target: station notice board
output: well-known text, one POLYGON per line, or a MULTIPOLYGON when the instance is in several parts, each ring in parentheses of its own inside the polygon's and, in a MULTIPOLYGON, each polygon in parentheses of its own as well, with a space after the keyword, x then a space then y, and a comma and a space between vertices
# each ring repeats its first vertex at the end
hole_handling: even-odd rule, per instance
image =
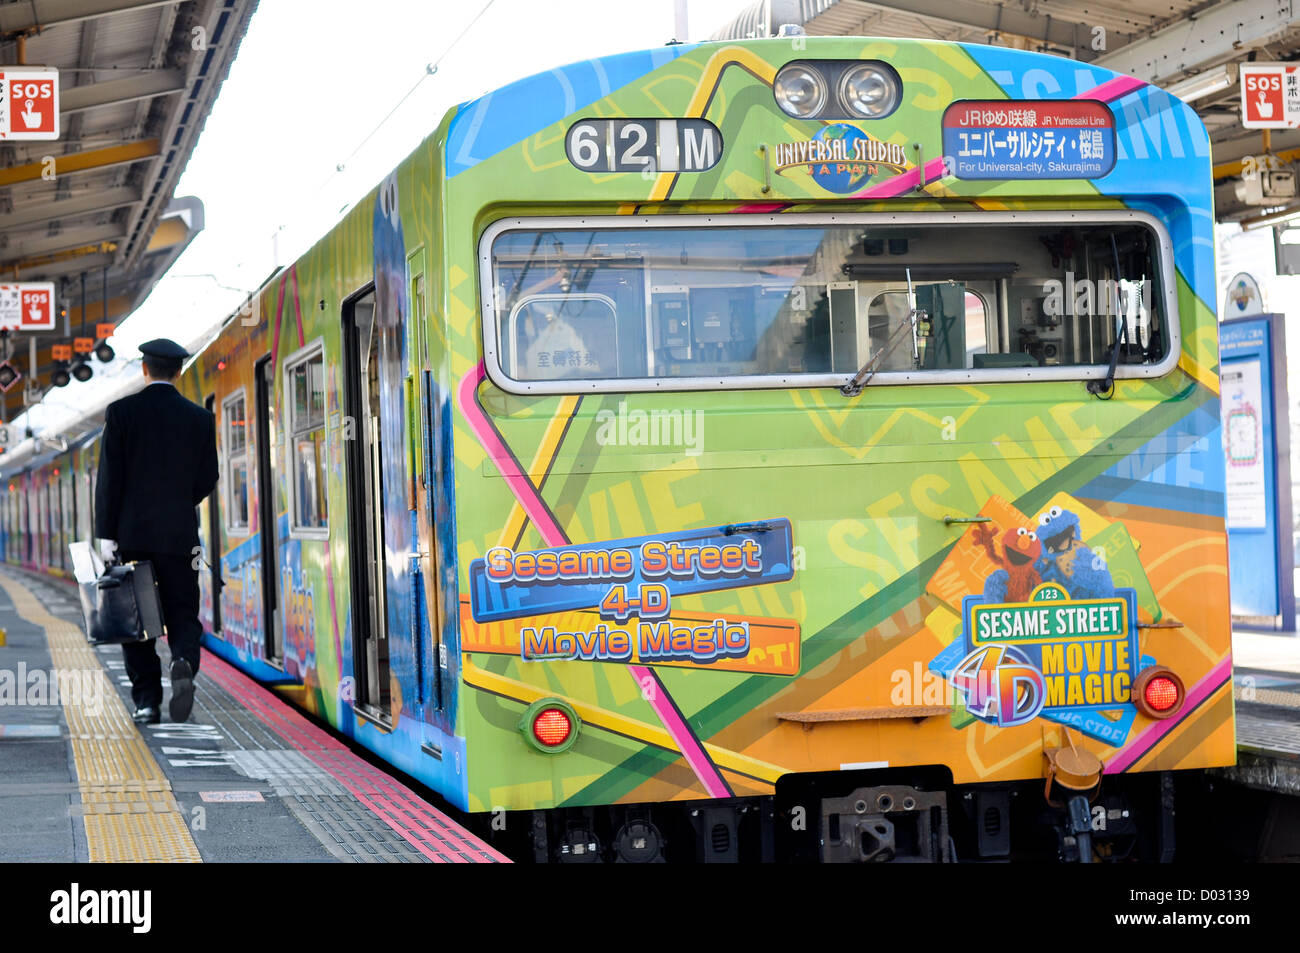
POLYGON ((1291 501, 1290 454, 1283 315, 1267 314, 1221 321, 1220 326, 1221 418, 1226 471, 1226 516, 1228 536, 1231 607, 1234 623, 1246 627, 1293 631, 1295 627, 1293 518, 1291 501))

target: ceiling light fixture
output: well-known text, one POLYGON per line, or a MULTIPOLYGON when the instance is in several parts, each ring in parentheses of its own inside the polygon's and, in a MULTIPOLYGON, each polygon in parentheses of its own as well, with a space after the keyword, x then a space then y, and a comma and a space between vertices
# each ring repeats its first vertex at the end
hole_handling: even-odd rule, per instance
POLYGON ((1186 102, 1190 102, 1201 99, 1236 85, 1238 81, 1238 64, 1228 63, 1204 71, 1166 86, 1166 91, 1186 102))

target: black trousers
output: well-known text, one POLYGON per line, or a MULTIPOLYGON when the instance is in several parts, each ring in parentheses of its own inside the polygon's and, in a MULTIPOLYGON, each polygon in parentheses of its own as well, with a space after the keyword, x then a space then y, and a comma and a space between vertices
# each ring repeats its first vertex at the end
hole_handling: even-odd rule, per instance
MULTIPOLYGON (((173 657, 186 659, 196 675, 199 668, 202 627, 198 617, 200 598, 197 570, 194 566, 195 556, 188 554, 164 554, 125 550, 118 553, 123 562, 147 560, 153 564, 169 644, 173 657)), ((132 682, 132 696, 136 707, 162 707, 161 666, 154 641, 122 644, 126 671, 132 682)))

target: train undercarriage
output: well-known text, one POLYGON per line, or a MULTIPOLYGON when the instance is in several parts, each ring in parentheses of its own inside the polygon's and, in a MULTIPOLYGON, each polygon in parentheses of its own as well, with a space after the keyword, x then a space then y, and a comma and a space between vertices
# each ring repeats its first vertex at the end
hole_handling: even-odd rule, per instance
POLYGON ((1175 857, 1175 773, 1163 772, 1107 777, 1102 785, 1081 793, 1037 780, 956 786, 942 766, 793 775, 779 781, 774 796, 669 803, 566 808, 498 815, 481 823, 482 834, 517 861, 542 863, 775 862, 783 863, 1126 862, 1169 862, 1175 857))

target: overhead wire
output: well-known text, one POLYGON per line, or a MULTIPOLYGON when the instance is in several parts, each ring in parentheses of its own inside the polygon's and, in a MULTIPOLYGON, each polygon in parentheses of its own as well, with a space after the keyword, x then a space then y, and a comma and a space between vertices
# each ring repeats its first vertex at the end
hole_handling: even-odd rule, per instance
MULTIPOLYGON (((439 66, 494 4, 497 0, 488 0, 468 24, 448 45, 437 58, 427 64, 423 73, 418 79, 376 125, 352 150, 345 158, 335 164, 334 168, 307 198, 308 202, 314 200, 341 174, 346 171, 348 165, 381 130, 426 81, 437 73, 439 66)), ((273 240, 288 227, 288 222, 280 224, 272 234, 273 240)), ((348 203, 338 210, 339 214, 348 207, 348 203)), ((236 267, 242 267, 245 262, 240 262, 236 267)))

